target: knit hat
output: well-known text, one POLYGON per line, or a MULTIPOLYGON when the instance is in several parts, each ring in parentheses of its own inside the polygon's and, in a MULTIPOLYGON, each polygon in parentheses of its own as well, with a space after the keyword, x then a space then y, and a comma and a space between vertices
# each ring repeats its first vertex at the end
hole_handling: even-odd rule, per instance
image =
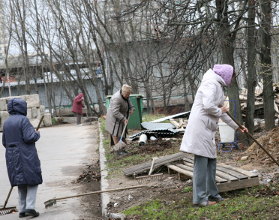
POLYGON ((228 64, 216 64, 215 66, 214 64, 213 70, 217 75, 221 76, 227 86, 229 86, 231 82, 234 71, 232 66, 228 64))

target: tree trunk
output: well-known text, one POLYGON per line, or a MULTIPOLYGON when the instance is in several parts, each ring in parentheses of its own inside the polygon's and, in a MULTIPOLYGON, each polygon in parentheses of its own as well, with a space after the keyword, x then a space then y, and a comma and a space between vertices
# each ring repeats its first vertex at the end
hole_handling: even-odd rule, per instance
MULTIPOLYGON (((222 0, 216 0, 217 13, 217 17, 219 29, 218 30, 219 36, 221 40, 221 44, 222 60, 224 64, 229 64, 233 66, 234 68, 234 57, 233 59, 234 50, 235 34, 231 33, 230 28, 227 11, 227 2, 222 0)), ((236 119, 241 123, 242 123, 242 119, 240 107, 239 94, 237 80, 233 79, 230 86, 228 88, 228 95, 231 103, 230 106, 230 110, 233 114, 236 119)))
POLYGON ((272 129, 275 125, 275 114, 274 105, 273 82, 272 76, 271 59, 271 38, 270 33, 272 20, 271 15, 272 10, 271 7, 271 0, 261 0, 261 13, 262 11, 261 20, 261 45, 262 45, 260 58, 261 58, 262 71, 263 81, 263 91, 264 107, 264 111, 265 127, 267 130, 272 129))
POLYGON ((255 20, 255 0, 251 0, 247 2, 249 7, 248 12, 248 25, 247 46, 247 60, 248 70, 247 85, 248 89, 247 98, 247 105, 246 122, 246 126, 252 135, 254 132, 254 120, 255 102, 255 98, 256 76, 256 70, 255 66, 256 54, 256 47, 255 49, 256 41, 255 20))

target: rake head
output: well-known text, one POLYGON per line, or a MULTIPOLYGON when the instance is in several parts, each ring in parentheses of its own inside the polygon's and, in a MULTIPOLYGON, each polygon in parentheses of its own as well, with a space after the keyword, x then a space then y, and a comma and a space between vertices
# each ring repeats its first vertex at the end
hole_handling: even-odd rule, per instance
POLYGON ((51 199, 49 200, 44 202, 45 208, 51 207, 52 206, 56 204, 56 199, 51 199))
POLYGON ((150 175, 135 177, 135 178, 138 182, 139 183, 144 183, 154 181, 158 181, 162 180, 163 174, 164 173, 160 173, 156 174, 150 175))
POLYGON ((10 207, 6 208, 0 208, 0 216, 5 215, 12 213, 17 212, 17 211, 16 207, 10 207))

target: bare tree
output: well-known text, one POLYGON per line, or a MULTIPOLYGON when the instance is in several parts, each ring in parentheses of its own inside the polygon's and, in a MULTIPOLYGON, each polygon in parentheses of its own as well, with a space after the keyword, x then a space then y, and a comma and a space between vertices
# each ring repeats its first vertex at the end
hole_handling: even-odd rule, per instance
MULTIPOLYGON (((271 105, 271 92, 268 86, 272 85, 271 65, 269 52, 270 20, 268 5, 268 1, 261 0, 261 7, 258 8, 255 0, 243 0, 239 1, 231 0, 223 1, 219 0, 199 1, 184 0, 178 1, 165 0, 161 1, 97 0, 49 0, 45 1, 33 0, 11 0, 9 8, 15 12, 9 15, 13 22, 11 36, 12 43, 19 46, 22 56, 24 73, 22 77, 26 82, 26 93, 32 90, 30 80, 41 76, 45 81, 45 87, 49 106, 55 111, 57 100, 57 92, 54 88, 57 78, 63 90, 60 95, 64 95, 71 100, 78 91, 84 92, 89 113, 97 113, 91 107, 94 103, 87 87, 87 82, 96 88, 96 96, 101 113, 105 112, 103 105, 103 94, 113 94, 113 89, 124 83, 131 84, 135 93, 140 92, 146 95, 148 110, 153 111, 155 106, 154 97, 158 97, 165 108, 171 103, 173 96, 184 96, 184 101, 188 101, 189 94, 194 97, 202 76, 205 71, 216 63, 227 63, 232 65, 243 74, 247 70, 248 101, 247 106, 248 110, 246 122, 249 129, 253 131, 254 95, 256 76, 255 61, 256 21, 261 20, 262 38, 261 63, 264 64, 262 70, 265 88, 265 114, 271 121, 273 113, 266 108, 271 105), (37 69, 32 76, 29 60, 31 47, 41 57, 36 63, 42 62, 41 69, 37 69), (102 83, 105 88, 98 88, 100 79, 96 78, 96 62, 102 66, 102 83), (261 19, 255 11, 261 8, 261 19), (43 72, 50 72, 46 78, 43 72), (88 68, 84 71, 83 64, 88 68), (239 49, 240 41, 243 47, 239 49)), ((237 120, 241 119, 238 82, 234 80, 229 90, 229 96, 236 106, 237 120)), ((272 122, 267 121, 267 125, 272 122)))
POLYGON ((249 1, 248 2, 248 18, 247 25, 248 23, 247 38, 247 59, 248 71, 247 86, 248 90, 247 97, 247 105, 246 122, 246 126, 251 133, 253 134, 254 128, 254 118, 255 102, 255 98, 256 76, 256 70, 255 66, 256 58, 256 25, 255 21, 256 9, 256 1, 252 0, 251 0, 249 1))
POLYGON ((271 0, 260 0, 261 14, 261 45, 262 45, 260 54, 261 62, 261 72, 263 80, 263 91, 264 107, 264 111, 265 127, 267 130, 272 129, 275 125, 275 114, 274 105, 273 82, 272 70, 271 57, 271 31, 272 17, 272 13, 271 0))

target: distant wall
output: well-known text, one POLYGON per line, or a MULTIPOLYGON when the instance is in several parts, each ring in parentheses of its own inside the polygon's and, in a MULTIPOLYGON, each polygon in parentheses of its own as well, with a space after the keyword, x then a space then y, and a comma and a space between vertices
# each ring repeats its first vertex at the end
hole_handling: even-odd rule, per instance
MULTIPOLYGON (((48 109, 49 108, 49 104, 48 97, 51 97, 52 102, 52 106, 54 101, 56 107, 71 107, 72 105, 72 100, 68 98, 68 97, 60 82, 55 82, 51 83, 47 83, 45 84, 43 83, 31 84, 31 93, 33 94, 37 94, 39 95, 40 103, 48 109)), ((85 85, 90 97, 90 98, 94 104, 98 102, 97 101, 96 89, 89 80, 85 80, 85 85)), ((22 96, 26 95, 25 89, 25 85, 21 85, 13 84, 11 87, 11 92, 12 96, 22 96)), ((7 84, 5 84, 5 87, 1 95, 3 97, 7 97, 9 96, 9 92, 7 84)), ((77 85, 75 81, 68 81, 67 84, 68 88, 73 88, 77 85)), ((102 83, 101 79, 99 79, 97 88, 98 90, 102 90, 102 83)), ((69 90, 72 94, 73 99, 77 94, 74 93, 74 89, 70 89, 69 90)), ((101 92, 101 93, 104 98, 103 92, 101 92)))
POLYGON ((12 97, 0 98, 0 131, 2 131, 4 122, 9 116, 9 114, 7 110, 7 104, 10 99, 15 98, 20 98, 26 101, 27 103, 27 116, 29 119, 32 125, 36 128, 42 116, 44 116, 44 118, 43 122, 41 126, 51 126, 52 124, 51 116, 50 114, 45 112, 45 107, 42 105, 40 105, 40 101, 39 96, 38 94, 34 94, 32 95, 14 96, 12 97))

